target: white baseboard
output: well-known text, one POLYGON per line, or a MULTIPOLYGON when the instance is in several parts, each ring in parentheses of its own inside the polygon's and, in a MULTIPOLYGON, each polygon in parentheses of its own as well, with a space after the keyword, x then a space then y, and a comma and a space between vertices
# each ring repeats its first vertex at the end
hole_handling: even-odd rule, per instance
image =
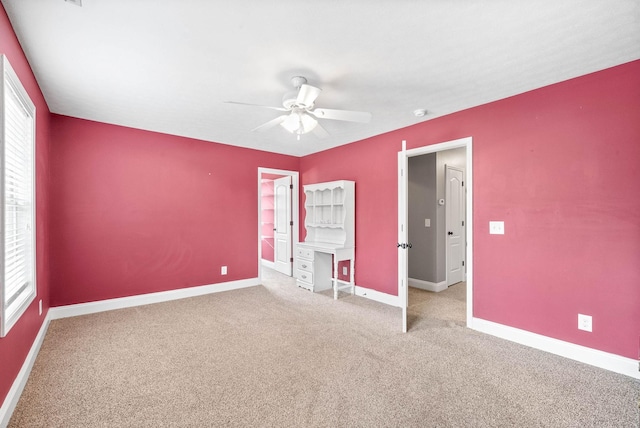
POLYGON ((508 326, 477 318, 472 318, 469 328, 524 345, 607 370, 632 377, 640 380, 640 373, 637 360, 609 353, 556 339, 508 326))
POLYGON ((208 285, 199 286, 133 296, 86 303, 76 304, 58 307, 50 308, 49 313, 50 320, 95 313, 112 310, 163 302, 185 298, 255 286, 260 285, 259 278, 252 278, 250 279, 240 280, 208 285))
POLYGON ((3 403, 0 409, 0 427, 4 428, 7 427, 13 413, 29 377, 32 368, 44 339, 50 320, 49 314, 47 314, 27 356, 3 403))
MULTIPOLYGON (((6 427, 17 404, 44 339, 50 320, 161 302, 260 285, 258 278, 249 279, 141 295, 60 307, 50 308, 18 375, 0 408, 0 427, 6 427)), ((640 374, 636 360, 551 338, 530 332, 477 318, 472 318, 469 327, 478 331, 581 362, 638 379, 640 379, 640 374)), ((400 308, 399 297, 363 287, 355 286, 355 295, 400 308)))
POLYGON ((399 297, 371 289, 362 287, 355 285, 355 295, 373 300, 382 303, 390 305, 396 307, 400 307, 399 297))
POLYGON ((448 287, 446 281, 442 281, 438 283, 431 282, 412 278, 408 278, 408 285, 411 287, 417 288, 428 291, 436 292, 445 291, 448 287))
POLYGON ((265 259, 261 259, 261 262, 262 266, 275 270, 275 262, 270 261, 265 259))

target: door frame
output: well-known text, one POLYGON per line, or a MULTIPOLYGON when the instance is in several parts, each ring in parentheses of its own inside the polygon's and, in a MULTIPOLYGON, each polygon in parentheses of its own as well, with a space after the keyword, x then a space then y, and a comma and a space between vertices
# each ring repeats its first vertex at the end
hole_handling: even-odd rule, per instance
MULTIPOLYGON (((398 243, 406 241, 408 204, 408 175, 407 170, 408 158, 462 147, 466 148, 465 180, 467 184, 465 204, 466 208, 465 220, 466 232, 466 282, 467 286, 466 299, 466 326, 471 328, 473 313, 473 190, 472 136, 459 139, 407 150, 403 140, 403 150, 398 152, 398 243)), ((400 247, 398 253, 398 295, 402 312, 403 333, 407 331, 408 282, 408 271, 406 261, 406 255, 400 247)))
POLYGON ((257 208, 258 217, 257 220, 257 246, 258 250, 257 257, 258 279, 262 282, 262 268, 261 221, 261 201, 262 191, 261 180, 263 174, 270 174, 286 176, 290 176, 292 181, 291 208, 291 220, 293 221, 292 232, 292 252, 294 247, 299 241, 299 172, 295 171, 268 168, 264 167, 258 167, 257 182, 258 189, 257 208))

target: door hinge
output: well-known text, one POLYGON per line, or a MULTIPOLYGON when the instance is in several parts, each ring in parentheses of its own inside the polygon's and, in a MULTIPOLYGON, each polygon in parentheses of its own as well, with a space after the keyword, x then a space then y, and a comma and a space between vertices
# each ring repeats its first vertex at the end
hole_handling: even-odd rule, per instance
POLYGON ((294 260, 292 256, 290 259, 291 264, 292 263, 293 263, 294 260))
POLYGON ((464 182, 463 180, 461 186, 464 186, 464 182))
POLYGON ((292 221, 290 221, 290 226, 293 226, 294 224, 294 222, 292 221))
POLYGON ((465 262, 463 260, 462 262, 462 266, 465 266, 465 262))
POLYGON ((289 184, 291 185, 289 186, 292 191, 293 189, 293 184, 289 184))
POLYGON ((462 226, 466 225, 465 224, 463 220, 462 222, 462 226))

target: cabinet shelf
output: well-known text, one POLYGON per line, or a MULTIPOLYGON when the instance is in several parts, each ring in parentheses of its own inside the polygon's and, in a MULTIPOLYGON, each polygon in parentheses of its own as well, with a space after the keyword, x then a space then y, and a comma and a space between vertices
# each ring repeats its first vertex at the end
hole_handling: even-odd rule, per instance
POLYGON ((354 221, 355 202, 354 193, 356 184, 352 181, 341 180, 332 182, 313 184, 304 186, 305 201, 304 206, 306 212, 304 224, 307 232, 306 241, 321 242, 347 246, 353 246, 355 242, 354 237, 355 219, 354 221))
POLYGON ((341 223, 329 224, 324 223, 326 224, 319 223, 321 224, 315 223, 310 223, 305 225, 309 227, 324 228, 343 228, 344 226, 345 225, 341 223))

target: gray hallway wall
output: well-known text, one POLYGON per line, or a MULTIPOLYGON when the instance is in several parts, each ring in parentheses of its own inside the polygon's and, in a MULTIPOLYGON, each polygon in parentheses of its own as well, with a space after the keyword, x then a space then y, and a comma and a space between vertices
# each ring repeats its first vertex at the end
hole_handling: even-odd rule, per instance
POLYGON ((432 282, 437 282, 437 221, 436 203, 437 199, 436 178, 436 153, 409 158, 408 179, 408 199, 409 203, 408 212, 408 235, 413 247, 408 253, 408 270, 409 278, 432 282), (425 227, 425 219, 430 219, 431 227, 425 227))

